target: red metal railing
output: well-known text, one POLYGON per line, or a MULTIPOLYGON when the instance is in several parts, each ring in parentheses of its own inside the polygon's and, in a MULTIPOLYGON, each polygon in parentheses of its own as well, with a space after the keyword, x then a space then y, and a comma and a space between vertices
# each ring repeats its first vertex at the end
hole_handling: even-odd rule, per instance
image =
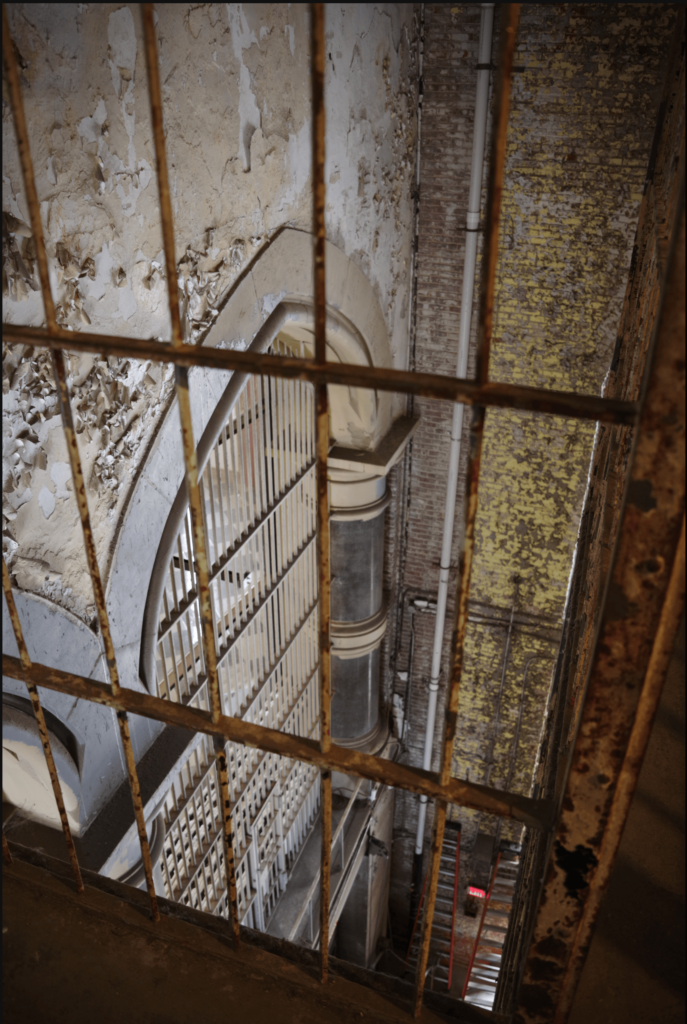
POLYGON ((486 915, 501 857, 501 853, 499 851, 482 912, 479 926, 472 951, 461 995, 462 1000, 465 1000, 468 986, 483 928, 486 915))

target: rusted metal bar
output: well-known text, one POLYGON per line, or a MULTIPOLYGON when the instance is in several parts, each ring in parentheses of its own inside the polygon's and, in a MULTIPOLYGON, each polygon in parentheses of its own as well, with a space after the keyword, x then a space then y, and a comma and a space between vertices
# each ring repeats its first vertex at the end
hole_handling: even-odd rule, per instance
POLYGON ((11 678, 35 682, 43 687, 183 728, 218 736, 263 751, 303 761, 317 766, 414 792, 519 821, 534 829, 545 830, 552 826, 553 804, 453 778, 444 786, 440 785, 438 774, 398 763, 332 744, 326 755, 321 751, 319 742, 258 725, 239 718, 223 716, 214 724, 210 712, 152 696, 123 686, 117 697, 113 697, 108 686, 83 677, 34 663, 27 669, 23 668, 19 659, 3 654, 3 674, 11 678))
POLYGON ((437 894, 441 857, 445 827, 447 806, 446 800, 437 800, 435 808, 430 866, 427 877, 429 883, 422 928, 422 935, 418 959, 414 1011, 414 1019, 419 1019, 421 1014, 433 920, 437 894))
POLYGON ((213 740, 220 785, 221 807, 223 823, 225 863, 229 906, 235 947, 240 939, 240 923, 236 882, 235 867, 233 821, 229 787, 228 766, 226 751, 226 742, 221 736, 214 736, 213 740))
MULTIPOLYGON (((496 112, 490 166, 489 194, 486 220, 484 266, 480 302, 480 318, 476 360, 479 379, 486 388, 490 339, 492 328, 498 252, 498 234, 505 162, 505 141, 507 133, 513 58, 520 13, 520 4, 505 5, 498 81, 496 89, 496 112)), ((451 762, 457 725, 460 684, 462 676, 471 574, 474 554, 480 466, 486 406, 476 403, 473 408, 467 471, 467 496, 465 504, 465 523, 459 567, 456 601, 456 621, 452 641, 451 674, 446 705, 445 724, 440 763, 440 780, 443 787, 447 785, 451 775, 451 762)), ((435 810, 429 892, 423 924, 423 932, 416 984, 416 1016, 420 1013, 427 959, 429 951, 447 804, 438 801, 435 810)))
MULTIPOLYGON (((313 117, 313 182, 315 358, 320 365, 326 362, 325 224, 325 193, 324 172, 325 150, 324 75, 324 4, 311 4, 312 55, 311 63, 313 117)), ((321 749, 326 752, 331 744, 330 585, 330 551, 327 464, 329 443, 328 398, 326 382, 316 384, 316 437, 317 471, 317 546, 319 585, 319 624, 321 749)))
POLYGON ((461 998, 464 1002, 467 991, 479 943, 483 929, 485 919, 492 893, 493 888, 501 857, 501 852, 499 851, 487 894, 484 903, 477 933, 472 950, 461 994, 461 998))
POLYGON ((150 900, 152 919, 158 923, 160 919, 159 908, 154 883, 152 862, 144 815, 139 779, 130 734, 127 713, 123 711, 118 711, 117 716, 127 769, 129 782, 143 861, 147 888, 150 900))
POLYGON ((154 21, 154 5, 150 3, 141 3, 146 56, 152 125, 157 166, 157 183, 160 202, 161 226, 162 230, 173 345, 180 346, 183 342, 179 306, 179 295, 175 251, 172 209, 170 195, 159 72, 159 66, 154 21))
MULTIPOLYGON (((197 453, 193 433, 187 366, 176 365, 176 388, 182 437, 187 491, 189 502, 198 586, 198 599, 201 618, 203 656, 206 670, 212 718, 217 723, 222 711, 218 675, 217 654, 210 585, 210 571, 199 481, 197 453)), ((141 4, 142 8, 151 113, 156 159, 157 175, 172 334, 172 347, 177 350, 184 347, 180 317, 172 209, 169 188, 158 59, 152 4, 141 4)), ((215 745, 222 809, 224 847, 227 884, 235 947, 239 944, 240 928, 236 890, 230 791, 228 783, 225 744, 220 740, 215 745)))
POLYGON ((491 382, 487 384, 448 375, 403 371, 390 368, 328 362, 324 365, 314 361, 252 352, 185 345, 181 348, 150 340, 68 331, 58 328, 52 334, 41 328, 3 324, 3 340, 7 343, 59 348, 139 359, 188 367, 198 366, 292 379, 411 394, 470 405, 498 408, 516 408, 525 411, 562 416, 568 418, 634 425, 640 410, 637 403, 591 395, 491 382))
MULTIPOLYGON (((209 686, 210 705, 215 722, 222 713, 217 670, 217 659, 211 601, 208 558, 198 474, 198 465, 192 425, 187 366, 177 366, 176 387, 180 418, 186 474, 186 482, 192 521, 193 539, 202 625, 203 651, 209 686)), ((173 222, 168 179, 157 49, 152 4, 142 4, 149 88, 160 200, 160 208, 167 274, 169 304, 172 327, 172 347, 183 348, 179 309, 173 222)))
POLYGON ((499 82, 496 91, 496 105, 491 149, 488 215, 485 236, 485 270, 483 279, 489 299, 483 306, 481 322, 482 337, 477 356, 477 379, 483 384, 488 384, 490 351, 493 327, 494 301, 494 287, 499 253, 498 248, 508 126, 510 107, 512 71, 520 13, 520 4, 504 5, 502 19, 500 57, 498 67, 499 82))
MULTIPOLYGON (((100 574, 94 537, 91 525, 85 483, 67 383, 63 352, 54 349, 52 353, 53 370, 57 387, 58 399, 67 446, 83 536, 89 572, 93 588, 98 618, 113 696, 121 691, 104 590, 100 574)), ((153 869, 138 776, 126 712, 120 711, 117 716, 134 809, 153 921, 159 921, 159 911, 153 877, 153 869)))
POLYGON ((457 838, 454 881, 452 904, 451 933, 449 959, 448 982, 448 988, 450 993, 453 969, 453 962, 455 939, 455 925, 459 880, 460 858, 460 846, 461 832, 459 828, 456 834, 457 838))
POLYGON ((563 983, 558 1013, 561 1020, 565 1020, 571 1008, 584 962, 582 951, 588 950, 593 936, 593 931, 603 897, 608 885, 637 784, 674 647, 674 642, 685 607, 685 520, 683 515, 682 527, 668 587, 646 673, 636 715, 616 785, 599 854, 593 882, 577 930, 575 944, 580 953, 569 960, 563 983))
MULTIPOLYGON (((83 893, 84 887, 73 838, 63 798, 61 786, 53 756, 46 722, 36 685, 26 681, 27 687, 38 729, 66 842, 70 860, 79 893, 83 893)), ((20 654, 20 660, 24 669, 31 668, 31 662, 23 635, 21 624, 12 592, 11 583, 6 563, 3 556, 2 564, 3 586, 7 606, 20 654)), ((3 828, 3 847, 7 861, 11 864, 11 859, 3 828)))
POLYGON ((322 983, 326 983, 328 976, 329 951, 330 883, 332 820, 332 787, 331 770, 323 769, 320 776, 321 780, 321 821, 322 831, 321 854, 320 919, 320 979, 322 983))
MULTIPOLYGON (((73 482, 80 516, 88 565, 111 684, 112 695, 116 696, 119 689, 118 675, 105 600, 88 509, 85 486, 67 386, 63 352, 55 347, 51 354, 60 410, 68 449, 73 482)), ((49 282, 47 256, 41 222, 27 130, 14 52, 4 5, 3 6, 3 51, 10 89, 14 123, 37 257, 41 289, 49 332, 56 332, 55 310, 49 282)), ((152 866, 134 757, 130 739, 126 715, 123 711, 118 716, 141 847, 153 920, 160 920, 152 872, 152 866)), ((45 722, 37 699, 32 701, 40 727, 45 722)), ((53 778, 54 764, 44 742, 49 769, 53 778)))
POLYGON ((110 629, 104 588, 100 574, 94 537, 91 524, 86 492, 86 488, 73 418, 63 352, 53 349, 52 354, 53 371, 57 388, 57 395, 68 452, 74 488, 82 529, 87 562, 93 588, 96 607, 108 670, 113 692, 116 695, 120 688, 114 648, 110 629))
MULTIPOLYGON (((315 361, 320 364, 326 363, 325 214, 325 184, 324 180, 325 146, 324 72, 325 56, 324 31, 324 4, 314 2, 310 7, 311 35, 312 137, 313 215, 314 255, 313 277, 315 345, 315 361)), ((327 457, 329 445, 328 393, 326 382, 316 384, 317 534, 319 629, 320 747, 325 754, 331 746, 331 665, 330 642, 330 555, 327 457)), ((321 774, 321 815, 322 831, 321 854, 320 945, 321 982, 326 982, 328 973, 330 871, 331 861, 331 773, 324 769, 321 774)))
POLYGON ((12 626, 19 651, 22 668, 27 670, 31 668, 32 663, 28 652, 24 638, 20 620, 12 592, 9 574, 5 560, 3 555, 2 562, 2 576, 3 588, 12 626))
MULTIPOLYGON (((4 68, 8 83, 15 130, 31 226, 36 243, 43 240, 40 209, 36 188, 26 122, 20 86, 18 70, 7 15, 7 4, 2 4, 2 39, 4 68)), ((50 288, 47 257, 45 246, 36 244, 36 259, 48 331, 52 331, 56 327, 55 308, 50 288)))
MULTIPOLYGON (((485 237, 484 270, 480 300, 480 321, 477 350, 477 368, 488 365, 488 352, 492 328, 498 251, 498 233, 505 161, 505 142, 510 101, 511 74, 520 10, 520 4, 508 4, 505 9, 502 49, 497 86, 497 102, 496 123, 493 137, 485 237)), ((445 733, 442 748, 440 776, 444 785, 450 776, 453 745, 455 737, 468 617, 469 592, 474 551, 479 479, 484 422, 484 405, 477 405, 473 411, 467 473, 467 494, 464 535, 460 560, 456 600, 456 622, 452 643, 452 666, 447 700, 445 733)))
POLYGON ((613 866, 684 601, 682 532, 685 495, 685 228, 684 181, 671 246, 643 408, 636 434, 617 541, 577 734, 565 784, 561 788, 561 815, 550 845, 546 874, 515 1017, 522 1024, 565 1024, 591 940, 596 917, 613 866))

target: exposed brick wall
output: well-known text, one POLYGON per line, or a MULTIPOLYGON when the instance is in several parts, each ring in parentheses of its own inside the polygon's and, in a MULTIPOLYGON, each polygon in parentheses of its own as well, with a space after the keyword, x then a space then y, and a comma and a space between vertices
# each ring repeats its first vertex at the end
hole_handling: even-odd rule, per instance
MULTIPOLYGON (((509 130, 491 368, 492 379, 598 393, 609 369, 621 312, 639 206, 661 93, 665 51, 677 16, 674 5, 524 5, 515 64, 527 69, 515 77, 509 130)), ((530 793, 585 490, 594 436, 594 425, 515 412, 487 411, 472 587, 473 617, 468 633, 453 770, 458 776, 530 793), (516 615, 504 673, 507 627, 513 607, 516 615), (524 702, 517 756, 512 755, 524 685, 524 702)), ((425 5, 424 87, 414 369, 455 374, 480 20, 479 5, 425 5)), ((451 404, 417 400, 413 410, 422 417, 408 464, 407 529, 404 550, 395 552, 400 566, 398 632, 390 636, 391 687, 405 697, 405 683, 392 673, 407 670, 409 648, 408 597, 436 596, 449 446, 451 404)), ((405 757, 411 764, 421 764, 434 618, 416 614, 414 689, 410 709, 411 732, 405 757)), ((402 920, 417 813, 417 799, 400 793, 397 802, 391 906, 402 920)), ((448 664, 455 584, 463 511, 459 488, 443 666, 448 664)), ((479 827, 494 831, 495 821, 461 810, 466 851, 479 827)), ((518 838, 521 829, 505 822, 500 836, 518 838)), ((442 717, 439 713, 434 748, 437 767, 442 717)), ((441 678, 440 709, 445 694, 446 670, 441 678)), ((497 23, 492 56, 499 54, 497 23)), ((478 324, 473 310, 472 345, 478 324)))
MULTIPOLYGON (((542 795, 548 798, 559 792, 566 778, 561 769, 567 761, 575 735, 601 611, 601 597, 619 527, 621 506, 632 437, 630 428, 600 426, 590 466, 590 481, 584 505, 566 615, 566 624, 556 676, 556 694, 542 746, 542 795)), ((685 68, 683 11, 681 31, 676 31, 672 59, 666 54, 667 73, 646 189, 640 208, 630 270, 612 365, 603 392, 609 396, 633 401, 638 397, 660 303, 661 279, 679 204, 679 190, 685 174, 685 68)), ((517 992, 547 854, 546 836, 532 832, 527 835, 524 851, 521 882, 513 908, 511 927, 507 942, 496 1009, 509 1014, 513 1008, 512 996, 517 992)), ((646 578, 647 588, 660 584, 666 565, 646 578)))

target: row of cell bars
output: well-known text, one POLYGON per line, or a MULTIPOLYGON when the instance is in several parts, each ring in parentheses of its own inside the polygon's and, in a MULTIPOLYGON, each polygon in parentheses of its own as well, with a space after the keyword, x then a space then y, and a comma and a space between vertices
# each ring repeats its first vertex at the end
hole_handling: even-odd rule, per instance
MULTIPOLYGON (((315 465, 313 388, 307 383, 250 377, 235 403, 203 471, 201 486, 211 585, 211 597, 223 712, 265 726, 316 740, 319 735, 319 699, 315 465)), ((310 766, 228 742, 226 746, 235 840, 236 881, 241 922, 264 930, 319 806, 318 772, 310 766)), ((227 917, 228 905, 215 760, 208 739, 203 738, 179 773, 165 804, 166 832, 162 865, 167 897, 227 917)), ((180 526, 166 573, 157 643, 156 682, 158 696, 208 709, 207 679, 202 648, 197 576, 189 511, 180 526)), ((290 354, 279 342, 271 350, 280 355, 290 354)))
MULTIPOLYGON (((319 804, 318 772, 313 766, 263 753, 261 763, 233 808, 237 893, 241 922, 251 927, 264 929, 285 886, 288 874, 315 818, 319 804)), ((226 882, 216 763, 210 739, 203 735, 194 750, 177 773, 164 805, 165 839, 161 864, 167 898, 208 912, 227 916, 226 882)), ((239 745, 227 744, 227 752, 239 758, 253 752, 239 745)))

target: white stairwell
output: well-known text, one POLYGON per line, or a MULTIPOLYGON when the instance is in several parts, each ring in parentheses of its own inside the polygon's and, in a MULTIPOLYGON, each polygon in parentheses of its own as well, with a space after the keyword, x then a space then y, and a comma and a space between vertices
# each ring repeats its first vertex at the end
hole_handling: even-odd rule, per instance
POLYGON ((518 854, 506 850, 501 855, 493 885, 490 899, 484 919, 484 923, 478 943, 465 997, 466 1002, 489 1010, 493 1008, 502 957, 517 878, 519 859, 518 854))

